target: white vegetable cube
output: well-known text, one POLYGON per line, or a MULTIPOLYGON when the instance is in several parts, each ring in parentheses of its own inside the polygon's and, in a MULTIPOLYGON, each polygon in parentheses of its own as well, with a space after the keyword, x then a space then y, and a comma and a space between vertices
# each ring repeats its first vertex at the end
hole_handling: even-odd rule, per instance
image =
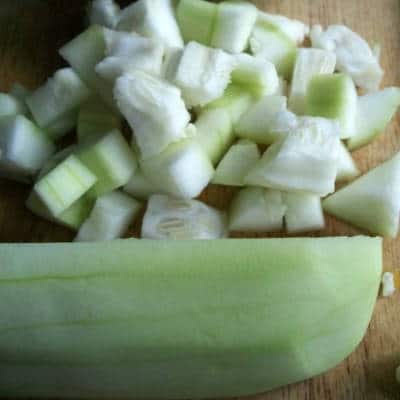
POLYGON ((356 85, 368 91, 374 91, 378 89, 383 75, 383 71, 379 64, 378 59, 366 41, 357 34, 344 25, 331 25, 324 32, 320 25, 316 25, 311 28, 310 36, 313 47, 324 49, 335 53, 337 57, 337 69, 342 72, 348 74, 354 81, 356 85))
POLYGON ((257 18, 257 9, 253 4, 242 2, 220 2, 218 6, 211 42, 211 46, 225 50, 232 53, 242 53, 247 47, 249 38, 257 18))
POLYGON ((154 75, 160 75, 163 61, 164 51, 163 45, 151 39, 143 37, 133 33, 120 32, 108 30, 105 30, 104 33, 106 45, 106 57, 96 66, 95 71, 105 79, 112 81, 112 82, 125 73, 129 73, 135 70, 142 70, 154 75))
POLYGON ((228 111, 223 108, 216 108, 203 111, 199 116, 195 123, 196 131, 196 135, 195 139, 210 159, 214 165, 218 162, 234 139, 234 135, 230 116, 228 111))
POLYGON ((282 32, 272 25, 261 21, 256 24, 249 41, 251 53, 257 57, 269 61, 275 65, 278 73, 288 80, 291 78, 294 64, 296 58, 297 50, 296 43, 291 40, 286 34, 282 32))
POLYGON ((286 207, 285 217, 286 229, 288 233, 296 233, 321 230, 325 227, 324 215, 323 214, 320 197, 315 195, 304 193, 286 192, 282 194, 284 203, 286 207))
POLYGON ((197 197, 210 181, 213 175, 214 171, 213 167, 207 155, 197 142, 193 139, 187 139, 180 142, 171 144, 165 151, 158 155, 150 158, 142 159, 140 163, 144 175, 157 187, 164 193, 181 198, 192 198, 197 197))
POLYGON ((36 183, 34 187, 35 192, 54 216, 58 216, 72 205, 76 201, 86 193, 97 181, 97 177, 74 155, 71 155, 62 162, 36 183))
POLYGON ((400 106, 400 88, 396 87, 391 87, 380 91, 367 94, 358 98, 357 109, 355 134, 347 141, 348 148, 352 150, 367 144, 384 131, 384 130, 397 111, 400 106))
POLYGON ((218 165, 218 166, 213 177, 212 183, 221 185, 240 186, 244 186, 244 178, 259 160, 260 158, 260 153, 256 144, 247 140, 240 140, 229 149, 218 165))
POLYGON ((27 108, 23 100, 21 100, 17 97, 10 94, 4 93, 0 93, 0 118, 11 116, 22 115, 26 115, 28 112, 27 108))
POLYGON ((34 175, 55 151, 55 147, 41 130, 32 122, 22 115, 7 117, 0 119, 0 174, 1 176, 19 180, 34 175))
POLYGON ((231 76, 233 84, 241 86, 245 89, 249 90, 256 98, 260 98, 264 96, 275 94, 278 90, 279 86, 279 78, 275 66, 268 61, 243 53, 235 56, 236 65, 231 76))
POLYGON ((180 0, 177 9, 177 18, 181 32, 185 42, 195 41, 202 44, 207 45, 211 44, 212 37, 218 8, 217 4, 202 0, 180 0))
POLYGON ((137 201, 128 195, 118 191, 113 191, 98 198, 89 216, 81 226, 75 239, 76 242, 107 241, 116 239, 122 237, 126 232, 141 208, 141 204, 137 201))
POLYGON ((85 85, 74 71, 70 68, 65 68, 57 71, 52 78, 48 79, 46 83, 31 94, 26 100, 29 108, 36 121, 42 128, 46 128, 67 114, 81 105, 89 96, 89 91, 85 85))
POLYGON ((227 222, 225 213, 215 209, 197 200, 183 200, 163 195, 152 195, 149 200, 146 212, 144 216, 142 228, 142 238, 153 239, 173 239, 177 240, 181 239, 185 240, 194 239, 217 239, 227 236, 227 222))
POLYGON ((126 184, 137 168, 137 161, 133 151, 121 133, 117 130, 113 130, 99 137, 94 137, 93 139, 83 143, 82 147, 77 151, 77 155, 82 162, 97 176, 97 181, 90 193, 96 197, 118 188, 126 184))
POLYGON ((246 183, 250 185, 261 186, 290 191, 296 191, 309 192, 320 196, 324 196, 334 191, 334 186, 337 169, 337 158, 339 143, 339 137, 326 129, 326 124, 316 123, 308 123, 291 130, 285 138, 271 145, 245 179, 246 183))
POLYGON ((139 34, 156 40, 162 43, 167 47, 183 47, 183 40, 175 18, 174 10, 172 5, 171 0, 138 0, 122 10, 119 21, 117 25, 117 30, 120 30, 132 32, 133 31, 139 34))
POLYGON ((231 73, 235 64, 234 58, 230 55, 219 49, 212 49, 195 42, 191 42, 186 45, 175 70, 170 70, 168 79, 182 90, 182 95, 187 105, 190 107, 198 105, 204 105, 222 96, 231 79, 231 73))
POLYGON ((340 122, 341 128, 341 139, 348 138, 355 134, 355 127, 357 108, 357 93, 353 81, 347 75, 341 74, 321 74, 313 77, 309 83, 307 90, 306 99, 305 114, 313 116, 319 116, 331 119, 336 119, 340 122))
POLYGON ((142 171, 138 168, 124 187, 123 190, 132 196, 141 200, 145 200, 151 196, 151 195, 155 194, 160 191, 150 180, 145 177, 142 171))
POLYGON ((287 207, 283 204, 282 194, 278 191, 265 189, 258 187, 248 187, 239 191, 232 201, 229 211, 229 230, 234 231, 261 232, 272 232, 281 230, 283 227, 283 218, 287 207))
POLYGON ((323 202, 323 208, 326 212, 346 221, 354 225, 365 229, 374 234, 392 238, 396 237, 399 228, 400 206, 400 154, 398 153, 391 159, 378 166, 327 198, 323 202))
POLYGON ((119 20, 121 11, 119 5, 113 0, 93 0, 90 6, 89 13, 89 18, 90 24, 103 26, 112 29, 115 27, 119 20))
POLYGON ((103 134, 115 129, 120 129, 121 125, 121 118, 117 115, 99 99, 92 97, 80 107, 77 120, 77 132, 78 140, 81 142, 95 135, 103 134))
POLYGON ((93 25, 61 48, 59 51, 60 55, 64 58, 79 76, 86 85, 94 92, 99 94, 104 102, 114 109, 116 108, 112 93, 113 87, 113 83, 103 79, 95 72, 95 66, 105 58, 106 46, 104 34, 105 30, 102 26, 93 25))
POLYGON ((246 112, 241 117, 234 127, 235 132, 237 136, 248 139, 261 144, 270 144, 286 136, 291 129, 297 126, 297 116, 287 110, 287 100, 285 96, 272 95, 270 96, 265 96, 256 103, 250 106, 246 112))
POLYGON ((121 112, 127 120, 134 132, 136 142, 141 152, 142 157, 148 157, 161 153, 170 143, 181 140, 185 135, 185 129, 190 120, 190 116, 186 108, 179 89, 163 80, 159 79, 141 71, 136 71, 128 75, 125 75, 117 79, 114 90, 114 94, 121 112))
POLYGON ((290 19, 282 15, 274 14, 270 14, 262 11, 258 11, 257 23, 272 27, 286 35, 290 39, 297 44, 301 44, 310 31, 310 27, 302 22, 294 19, 290 19))
POLYGON ((292 78, 289 102, 289 108, 297 114, 305 114, 305 100, 309 83, 314 76, 321 74, 331 74, 334 72, 336 63, 336 57, 335 53, 324 50, 318 49, 303 48, 298 50, 292 78))
POLYGON ((394 277, 393 273, 389 272, 384 272, 386 273, 383 273, 381 282, 382 284, 382 296, 387 297, 391 296, 395 293, 396 289, 394 277))
POLYGON ((360 172, 351 155, 344 144, 340 142, 337 161, 337 172, 336 181, 347 181, 351 180, 360 174, 360 172))

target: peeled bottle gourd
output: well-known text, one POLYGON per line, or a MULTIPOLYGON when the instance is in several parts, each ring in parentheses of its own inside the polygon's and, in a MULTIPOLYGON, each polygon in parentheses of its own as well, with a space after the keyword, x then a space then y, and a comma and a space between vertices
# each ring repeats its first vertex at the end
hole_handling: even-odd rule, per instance
POLYGON ((106 243, 52 244, 0 244, 0 296, 0 355, 0 395, 9 397, 88 398, 197 399, 240 396, 261 392, 322 373, 340 363, 361 341, 371 318, 381 278, 381 239, 365 237, 320 238, 188 241, 121 240, 106 243))

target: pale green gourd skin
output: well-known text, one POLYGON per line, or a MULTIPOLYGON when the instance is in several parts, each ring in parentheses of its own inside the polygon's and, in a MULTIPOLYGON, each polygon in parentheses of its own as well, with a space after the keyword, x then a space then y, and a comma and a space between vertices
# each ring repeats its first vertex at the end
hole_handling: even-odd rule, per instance
POLYGON ((341 362, 362 339, 369 322, 377 295, 381 272, 381 239, 364 237, 342 238, 250 239, 203 241, 171 241, 123 240, 98 244, 0 244, 0 327, 0 396, 107 398, 200 398, 243 395, 260 392, 321 373, 341 362))

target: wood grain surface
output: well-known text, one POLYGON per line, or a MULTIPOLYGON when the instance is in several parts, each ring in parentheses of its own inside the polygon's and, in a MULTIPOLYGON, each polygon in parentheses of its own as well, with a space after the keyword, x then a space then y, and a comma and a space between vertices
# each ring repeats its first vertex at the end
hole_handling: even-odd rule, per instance
MULTIPOLYGON (((18 81, 31 88, 38 86, 58 67, 65 65, 57 53, 58 48, 72 38, 84 28, 85 1, 73 0, 0 0, 0 90, 7 91, 14 81, 18 81)), ((321 376, 254 397, 253 400, 347 400, 400 399, 400 385, 396 384, 394 375, 396 366, 400 364, 400 294, 391 298, 379 300, 366 337, 351 356, 334 369, 321 376)), ((310 24, 319 23, 324 25, 333 23, 346 24, 372 42, 382 43, 382 62, 385 72, 384 86, 400 85, 400 0, 259 0, 255 3, 262 9, 300 19, 310 24)), ((30 189, 26 186, 0 180, 0 242, 27 242, 68 241, 73 237, 73 233, 34 216, 23 206, 30 189)), ((365 171, 387 159, 400 149, 400 117, 399 113, 386 132, 377 141, 353 153, 360 170, 365 171)), ((224 209, 229 203, 233 190, 210 186, 201 197, 210 204, 224 209)), ((387 269, 400 270, 400 238, 396 240, 386 240, 384 244, 384 264, 387 269)), ((327 229, 320 235, 354 235, 362 232, 331 218, 327 218, 327 229)), ((133 232, 138 232, 139 221, 133 232)))

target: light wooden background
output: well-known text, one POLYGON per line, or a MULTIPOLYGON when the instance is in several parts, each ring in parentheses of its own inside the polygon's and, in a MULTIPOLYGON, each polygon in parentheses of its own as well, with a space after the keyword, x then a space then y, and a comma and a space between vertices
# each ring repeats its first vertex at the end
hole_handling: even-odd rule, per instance
MULTIPOLYGON (((6 91, 14 81, 19 81, 31 88, 36 87, 59 66, 63 65, 61 58, 57 55, 57 49, 84 28, 85 0, 0 0, 0 90, 6 91)), ((370 328, 364 341, 350 357, 333 370, 319 377, 251 398, 255 400, 347 400, 400 399, 400 385, 395 384, 395 367, 400 364, 400 294, 389 299, 379 299, 370 328)), ((400 85, 400 0, 256 0, 257 5, 262 9, 301 19, 311 24, 344 23, 371 41, 378 41, 383 45, 382 63, 386 73, 383 85, 400 85)), ((73 233, 33 216, 23 206, 30 188, 23 185, 0 180, 0 242, 21 242, 68 241, 73 237, 73 233)), ((384 135, 370 145, 355 152, 355 158, 361 170, 365 171, 388 158, 400 149, 400 112, 384 135)), ((385 241, 384 263, 386 268, 400 270, 400 239, 385 241)), ((211 186, 202 197, 209 203, 221 208, 226 207, 234 191, 211 186)), ((327 217, 327 229, 320 235, 353 235, 361 232, 327 217)), ((139 222, 132 232, 138 232, 139 222)))

